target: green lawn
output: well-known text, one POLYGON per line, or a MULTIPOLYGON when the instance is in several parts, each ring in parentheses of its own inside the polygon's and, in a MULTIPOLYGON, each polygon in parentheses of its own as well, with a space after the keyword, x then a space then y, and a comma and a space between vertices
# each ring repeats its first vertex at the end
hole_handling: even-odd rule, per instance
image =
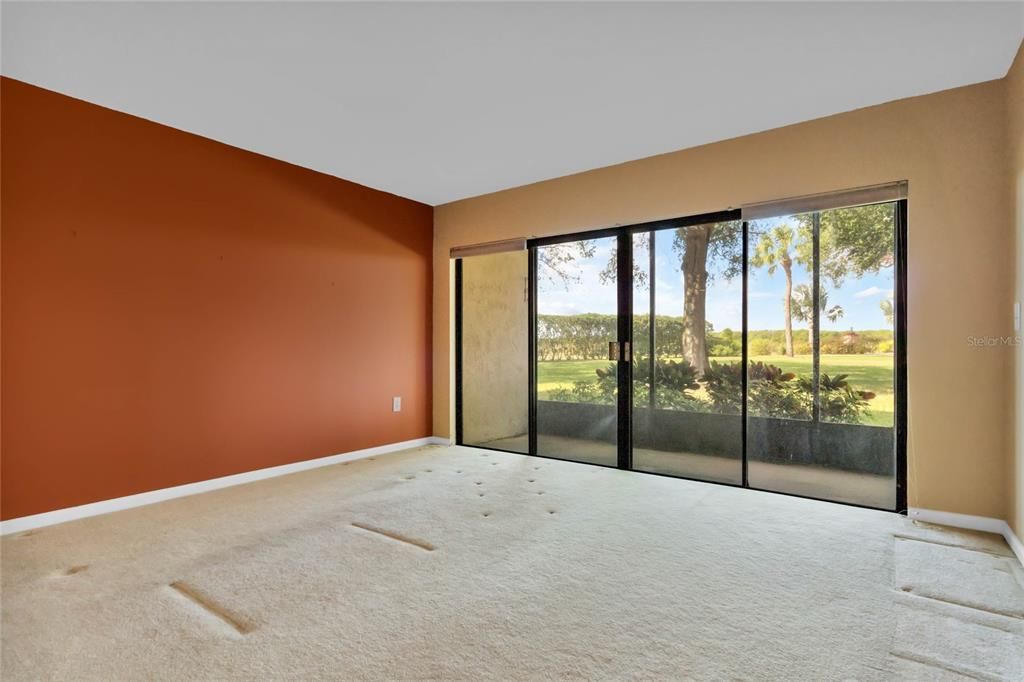
MULTIPOLYGON (((889 354, 859 355, 821 355, 821 373, 830 375, 847 374, 849 383, 854 389, 874 392, 877 396, 869 402, 869 412, 864 420, 867 424, 891 426, 893 422, 894 399, 893 390, 893 356, 889 354)), ((610 363, 605 360, 589 360, 585 361, 554 361, 538 363, 538 395, 543 400, 549 391, 558 388, 571 388, 575 381, 595 379, 595 369, 607 367, 610 363)), ((751 360, 765 362, 777 366, 785 371, 807 376, 811 375, 811 356, 790 357, 773 355, 769 356, 753 356, 751 360)), ((739 357, 717 357, 711 361, 728 362, 738 361, 739 357)), ((695 395, 701 395, 702 391, 696 391, 695 395)))

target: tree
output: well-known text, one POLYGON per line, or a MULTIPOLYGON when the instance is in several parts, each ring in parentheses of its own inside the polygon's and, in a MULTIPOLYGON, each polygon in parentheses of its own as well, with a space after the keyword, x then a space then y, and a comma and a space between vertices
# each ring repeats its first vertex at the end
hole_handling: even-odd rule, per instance
MULTIPOLYGON (((762 233, 750 262, 753 267, 766 267, 769 275, 773 275, 780 266, 782 268, 786 281, 784 297, 785 355, 790 357, 794 356, 792 325, 792 278, 793 252, 797 246, 797 236, 793 227, 787 223, 782 223, 771 228, 762 233)), ((799 253, 804 254, 806 239, 800 244, 799 253)))
MULTIPOLYGON (((742 225, 740 221, 724 222, 678 228, 674 233, 673 248, 679 257, 684 289, 682 345, 683 356, 701 375, 710 368, 708 357, 706 306, 707 287, 712 278, 708 271, 708 263, 716 263, 720 275, 730 280, 742 272, 742 225)), ((645 254, 649 253, 649 240, 642 238, 634 240, 634 281, 637 287, 648 287, 647 271, 642 265, 645 254)), ((614 281, 617 253, 613 246, 608 261, 601 273, 602 282, 614 281)))
POLYGON ((705 327, 706 315, 706 297, 708 277, 707 266, 707 253, 714 225, 700 225, 678 229, 677 235, 681 235, 683 244, 681 266, 683 276, 684 296, 683 312, 684 326, 682 337, 683 356, 688 363, 696 368, 700 375, 711 368, 708 359, 705 327))
POLYGON ((880 303, 880 307, 887 322, 891 327, 894 323, 894 318, 895 314, 892 299, 883 299, 880 303))
POLYGON ((594 255, 596 248, 591 240, 583 240, 547 246, 537 249, 538 275, 551 283, 563 285, 568 292, 570 283, 580 283, 580 276, 573 266, 578 259, 585 260, 594 255))
MULTIPOLYGON (((839 288, 847 276, 858 278, 869 273, 877 274, 882 268, 891 267, 895 261, 894 242, 894 203, 876 204, 820 211, 820 273, 830 279, 834 287, 839 288)), ((807 213, 796 216, 801 232, 811 236, 813 213, 807 213)), ((808 240, 805 248, 811 248, 808 240)))
MULTIPOLYGON (((813 348, 816 319, 813 309, 812 287, 807 284, 802 284, 795 287, 793 295, 793 317, 808 324, 808 342, 813 348)), ((828 294, 824 287, 819 287, 819 311, 825 315, 830 321, 834 322, 843 316, 844 312, 841 306, 837 305, 828 308, 828 294)))
POLYGON ((706 293, 711 278, 708 271, 708 263, 719 263, 721 275, 730 280, 742 271, 742 251, 739 247, 743 228, 738 220, 720 223, 684 227, 676 229, 673 247, 679 256, 683 282, 684 296, 682 346, 684 358, 702 375, 710 370, 707 347, 706 293))
MULTIPOLYGON (((643 264, 647 262, 646 254, 649 250, 649 243, 645 235, 637 235, 633 240, 633 287, 642 290, 647 288, 648 282, 648 274, 643 264), (645 237, 643 239, 637 238, 641 236, 645 237)), ((599 275, 602 284, 613 283, 617 281, 617 264, 618 260, 617 245, 611 247, 608 260, 599 275)))

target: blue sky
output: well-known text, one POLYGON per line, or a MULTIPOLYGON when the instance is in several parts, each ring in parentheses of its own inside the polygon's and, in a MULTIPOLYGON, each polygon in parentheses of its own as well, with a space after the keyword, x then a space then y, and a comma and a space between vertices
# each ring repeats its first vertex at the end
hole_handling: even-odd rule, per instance
MULTIPOLYGON (((542 314, 571 314, 589 312, 614 314, 616 310, 616 288, 614 282, 601 283, 599 275, 608 261, 615 238, 592 240, 596 251, 591 258, 575 260, 565 268, 577 281, 566 284, 545 279, 542 265, 538 287, 538 311, 542 314)), ((892 297, 894 273, 891 267, 875 275, 846 279, 838 289, 825 280, 830 306, 840 305, 844 315, 835 322, 822 319, 822 330, 864 330, 889 328, 880 307, 880 301, 892 297)), ((782 329, 784 325, 783 305, 785 278, 780 268, 771 276, 765 268, 752 268, 750 272, 748 313, 751 329, 782 329)), ((672 231, 659 232, 656 260, 656 305, 658 314, 681 316, 683 308, 683 284, 678 254, 672 249, 672 231)), ((712 276, 707 295, 707 317, 717 331, 726 328, 741 329, 741 277, 727 280, 713 262, 709 270, 712 276)), ((635 314, 646 314, 649 302, 649 290, 637 287, 634 298, 635 314)), ((792 285, 811 284, 810 272, 794 263, 792 285)), ((638 262, 647 263, 647 253, 645 249, 635 253, 638 262)), ((794 320, 794 329, 806 328, 805 323, 794 320)))

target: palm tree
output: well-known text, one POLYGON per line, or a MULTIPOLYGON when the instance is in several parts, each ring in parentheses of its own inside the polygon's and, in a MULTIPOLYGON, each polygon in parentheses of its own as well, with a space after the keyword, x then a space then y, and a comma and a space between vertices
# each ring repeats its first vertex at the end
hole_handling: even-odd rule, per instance
MULTIPOLYGON (((812 287, 807 284, 802 284, 795 287, 793 295, 793 315, 796 319, 808 323, 808 342, 813 348, 816 317, 813 312, 812 287)), ((832 323, 844 315, 844 311, 841 306, 837 305, 828 308, 828 294, 824 287, 819 287, 819 311, 825 315, 832 323)))
POLYGON ((767 267, 768 275, 773 275, 779 266, 783 270, 786 280, 784 300, 785 335, 785 354, 790 357, 794 356, 793 345, 792 320, 792 268, 793 260, 790 252, 794 249, 796 237, 794 230, 788 223, 783 223, 762 234, 757 244, 754 255, 750 260, 750 264, 755 267, 767 267))

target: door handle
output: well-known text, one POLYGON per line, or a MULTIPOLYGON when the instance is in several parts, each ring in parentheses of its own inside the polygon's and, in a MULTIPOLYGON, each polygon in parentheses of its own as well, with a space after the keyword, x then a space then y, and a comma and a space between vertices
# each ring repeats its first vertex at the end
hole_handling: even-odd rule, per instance
POLYGON ((608 359, 611 361, 616 361, 631 362, 630 342, 620 342, 610 341, 609 344, 608 359))

